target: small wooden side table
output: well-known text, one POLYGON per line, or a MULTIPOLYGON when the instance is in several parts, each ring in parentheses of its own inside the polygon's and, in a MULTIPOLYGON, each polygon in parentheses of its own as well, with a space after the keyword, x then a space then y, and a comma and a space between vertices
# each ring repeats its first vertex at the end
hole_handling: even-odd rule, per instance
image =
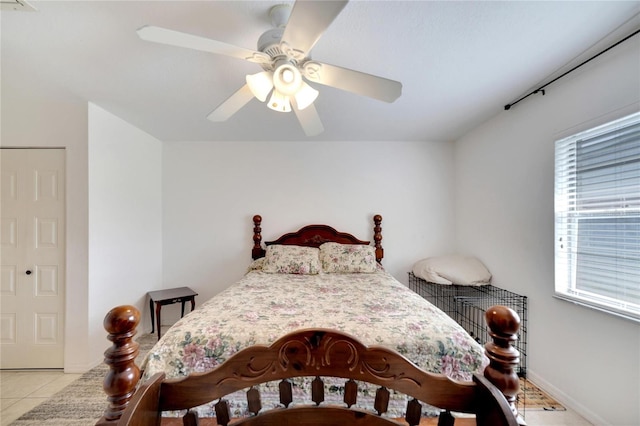
POLYGON ((157 323, 155 323, 157 327, 158 339, 159 340, 161 336, 161 306, 181 302, 181 317, 184 317, 185 303, 189 300, 191 303, 191 311, 195 310, 195 298, 198 294, 195 291, 188 287, 180 287, 178 288, 167 289, 148 292, 150 303, 149 301, 152 327, 152 335, 154 332, 154 304, 155 302, 155 314, 157 323))

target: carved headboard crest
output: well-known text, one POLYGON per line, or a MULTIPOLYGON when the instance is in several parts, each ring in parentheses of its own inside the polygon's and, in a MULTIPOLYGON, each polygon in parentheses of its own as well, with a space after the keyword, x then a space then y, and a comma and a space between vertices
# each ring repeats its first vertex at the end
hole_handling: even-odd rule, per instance
MULTIPOLYGON (((314 236, 310 238, 303 241, 303 245, 308 246, 322 245, 323 243, 330 242, 330 240, 319 235, 314 235, 314 236)), ((269 242, 265 244, 269 245, 271 243, 269 242)))

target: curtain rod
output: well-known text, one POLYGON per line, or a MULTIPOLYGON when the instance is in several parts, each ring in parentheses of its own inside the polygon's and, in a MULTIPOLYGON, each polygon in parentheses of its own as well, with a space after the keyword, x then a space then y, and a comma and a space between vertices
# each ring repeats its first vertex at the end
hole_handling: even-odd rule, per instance
POLYGON ((504 110, 509 110, 513 106, 519 102, 532 95, 540 92, 545 96, 545 92, 544 88, 570 73, 581 67, 592 60, 596 58, 632 37, 640 33, 640 28, 634 32, 621 40, 612 45, 595 55, 559 76, 544 85, 513 102, 504 106, 504 110))

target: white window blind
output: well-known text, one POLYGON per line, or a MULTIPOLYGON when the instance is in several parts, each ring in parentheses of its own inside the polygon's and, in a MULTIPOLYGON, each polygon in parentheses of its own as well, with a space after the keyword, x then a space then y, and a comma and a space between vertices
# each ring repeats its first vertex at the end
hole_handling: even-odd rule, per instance
POLYGON ((555 291, 558 296, 640 322, 640 112, 615 121, 557 141, 555 149, 555 291))

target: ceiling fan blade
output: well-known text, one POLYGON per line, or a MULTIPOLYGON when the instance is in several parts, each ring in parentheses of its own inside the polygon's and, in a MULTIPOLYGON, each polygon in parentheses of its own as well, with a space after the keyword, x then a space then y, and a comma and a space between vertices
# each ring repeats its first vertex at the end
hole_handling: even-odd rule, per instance
POLYGON ((206 117, 213 122, 218 122, 225 121, 239 110, 251 100, 254 96, 247 84, 246 84, 228 98, 206 117))
POLYGON ((236 46, 215 40, 159 27, 151 26, 145 26, 137 30, 138 36, 144 40, 173 46, 186 48, 244 59, 253 62, 262 62, 270 60, 269 56, 264 53, 236 46))
POLYGON ((282 44, 289 47, 298 53, 299 59, 307 56, 310 51, 325 31, 339 14, 348 2, 348 0, 317 1, 297 0, 294 5, 282 37, 282 44))
POLYGON ((313 61, 309 61, 303 65, 303 69, 305 77, 313 82, 333 87, 360 95, 391 103, 397 99, 402 93, 402 85, 400 82, 369 74, 333 65, 321 63, 313 61))
POLYGON ((294 97, 291 101, 294 111, 298 120, 306 135, 310 137, 313 136, 317 136, 325 130, 315 107, 313 104, 311 104, 302 110, 299 110, 294 97))

